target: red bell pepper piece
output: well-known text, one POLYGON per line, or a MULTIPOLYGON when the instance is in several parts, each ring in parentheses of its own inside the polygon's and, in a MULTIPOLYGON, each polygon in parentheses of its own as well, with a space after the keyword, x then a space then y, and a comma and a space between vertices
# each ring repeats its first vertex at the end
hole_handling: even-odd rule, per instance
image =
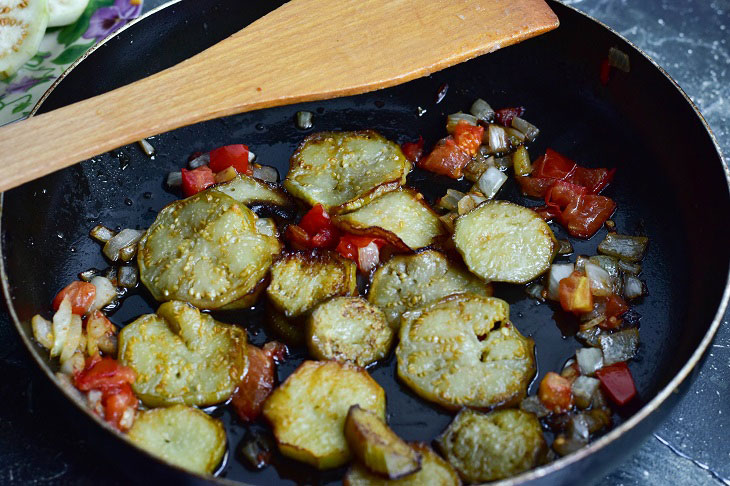
POLYGON ((525 108, 521 106, 517 107, 503 108, 495 111, 495 117, 499 123, 505 126, 511 126, 512 119, 515 117, 520 117, 525 113, 525 108))
POLYGON ((464 120, 460 120, 454 129, 454 133, 453 135, 456 145, 470 156, 473 157, 477 152, 482 143, 482 139, 484 134, 484 127, 472 125, 464 120))
POLYGON ((611 400, 619 406, 623 406, 636 396, 637 393, 634 381, 626 362, 619 362, 604 367, 596 371, 595 374, 600 381, 603 389, 611 400))
POLYGON ((463 168, 471 161, 471 156, 459 147, 452 136, 449 136, 440 140, 430 153, 419 161, 417 166, 422 169, 456 179, 461 178, 463 174, 463 168))
POLYGON ((323 229, 329 229, 333 227, 333 224, 329 215, 321 204, 317 204, 304 215, 298 225, 307 232, 311 237, 323 229))
POLYGON ((210 152, 210 160, 209 164, 210 168, 213 172, 220 172, 232 166, 238 173, 252 175, 252 170, 249 165, 249 150, 247 146, 242 144, 235 144, 220 147, 215 149, 210 152))
POLYGON ((616 170, 615 168, 611 169, 602 168, 590 169, 578 166, 576 166, 575 170, 571 177, 568 178, 569 182, 586 188, 588 194, 599 194, 613 179, 616 170))
POLYGON ((541 178, 530 176, 518 176, 516 179, 524 195, 540 198, 544 198, 548 190, 555 182, 555 180, 550 178, 541 178))
POLYGON ((577 167, 576 163, 559 153, 549 148, 548 148, 543 156, 540 157, 534 162, 532 176, 537 177, 544 177, 559 180, 565 180, 572 176, 577 167))
POLYGON ((370 269, 361 268, 361 264, 359 256, 359 250, 366 247, 372 243, 374 243, 379 251, 388 242, 385 240, 380 238, 350 234, 344 234, 340 239, 339 243, 336 248, 336 251, 345 258, 355 261, 358 265, 359 270, 363 272, 369 271, 370 269))
POLYGON ((189 197, 201 191, 214 184, 215 184, 215 175, 211 169, 207 166, 202 166, 193 170, 181 169, 182 175, 182 192, 185 197, 189 197))
POLYGON ((607 197, 595 195, 586 195, 577 198, 561 213, 561 222, 572 236, 588 238, 597 232, 600 228, 610 217, 616 209, 616 205, 614 201, 607 197))
POLYGON ((416 142, 407 142, 402 144, 401 149, 403 153, 408 160, 413 163, 417 163, 420 159, 423 153, 424 141, 423 137, 419 135, 419 140, 416 142))
POLYGON ((54 298, 52 304, 53 309, 57 311, 64 298, 68 297, 70 301, 72 309, 72 313, 81 316, 87 313, 94 301, 95 297, 96 287, 91 283, 80 281, 74 281, 59 292, 54 298))
POLYGON ((554 372, 548 372, 539 385, 538 397, 544 406, 553 413, 563 413, 569 411, 573 405, 573 397, 570 380, 554 372))

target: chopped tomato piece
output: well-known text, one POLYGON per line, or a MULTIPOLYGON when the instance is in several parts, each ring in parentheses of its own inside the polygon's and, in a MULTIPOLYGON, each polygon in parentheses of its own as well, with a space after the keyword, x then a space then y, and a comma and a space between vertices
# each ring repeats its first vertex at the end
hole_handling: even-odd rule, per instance
POLYGON ((356 261, 358 260, 358 250, 367 246, 372 242, 380 249, 387 244, 387 241, 381 238, 351 234, 347 233, 342 236, 336 249, 339 254, 345 258, 356 261))
POLYGON ((311 239, 308 233, 303 229, 297 225, 289 225, 285 231, 285 237, 287 241, 291 244, 294 249, 301 250, 311 249, 311 239))
POLYGON ((284 359, 288 353, 288 349, 286 345, 280 342, 276 341, 270 341, 265 343, 262 349, 269 356, 273 359, 275 363, 279 363, 284 360, 284 359))
POLYGON ((453 136, 456 144, 458 146, 469 155, 473 157, 477 152, 481 145, 485 127, 472 125, 464 120, 460 120, 455 127, 453 136))
POLYGON ((125 412, 130 408, 136 410, 138 404, 138 400, 129 384, 125 383, 119 387, 103 391, 102 403, 104 410, 104 419, 117 429, 121 431, 126 431, 132 426, 132 421, 126 422, 122 420, 125 412))
POLYGON ((233 395, 231 402, 239 418, 245 422, 253 421, 260 415, 264 403, 274 388, 275 372, 275 364, 272 356, 265 351, 253 345, 247 345, 248 368, 246 374, 233 395))
POLYGON ((545 196, 545 200, 547 205, 553 204, 557 206, 561 209, 564 209, 570 205, 576 198, 586 194, 586 188, 581 186, 562 181, 556 181, 548 190, 545 196))
POLYGON ((604 367, 596 371, 595 374, 600 381, 603 389, 613 402, 621 406, 629 402, 637 393, 634 381, 626 362, 619 362, 604 367))
POLYGON ((573 398, 570 380, 554 372, 548 372, 539 385, 538 396, 543 405, 549 410, 554 413, 563 413, 568 411, 572 408, 573 402, 573 398))
POLYGON ((419 135, 419 140, 416 142, 407 142, 401 145, 401 149, 406 158, 413 163, 417 163, 420 159, 423 153, 424 141, 423 137, 419 135))
POLYGON ((569 276, 559 281, 559 295, 561 307, 566 311, 576 313, 585 313, 590 312, 593 308, 593 298, 590 289, 590 281, 588 277, 578 272, 574 272, 569 276))
POLYGON ((286 234, 287 238, 295 248, 303 249, 320 248, 327 248, 331 249, 336 247, 339 240, 339 232, 332 222, 330 217, 321 204, 317 204, 305 214, 298 225, 292 225, 287 228, 286 234))
POLYGON ((512 119, 515 117, 521 117, 525 111, 525 107, 517 107, 503 108, 495 111, 495 117, 499 123, 505 126, 511 126, 512 119))
POLYGON ((542 198, 544 198, 550 187, 555 183, 555 179, 545 178, 541 178, 529 176, 518 176, 516 179, 521 188, 523 194, 527 196, 542 198))
POLYGON ((561 216, 561 222, 568 230, 571 235, 584 238, 588 238, 597 232, 602 226, 611 216, 616 208, 615 202, 609 198, 602 196, 589 194, 575 199, 563 212, 561 216))
POLYGON ((247 146, 242 144, 235 144, 220 147, 215 149, 210 152, 210 160, 209 164, 210 168, 213 172, 220 172, 232 166, 238 173, 252 175, 252 170, 249 165, 249 150, 247 146))
POLYGON ((543 177, 561 180, 565 180, 573 174, 577 167, 576 163, 559 153, 549 148, 548 148, 543 156, 540 157, 534 162, 532 175, 535 177, 543 177))
POLYGON ((130 368, 119 364, 117 360, 109 357, 101 357, 97 355, 88 358, 85 368, 80 372, 74 376, 74 384, 79 390, 86 391, 94 389, 103 390, 107 389, 118 388, 125 384, 130 384, 134 382, 137 374, 130 368))
POLYGON ((81 281, 74 281, 59 292, 53 300, 52 305, 54 310, 58 310, 62 301, 65 297, 69 298, 71 305, 73 314, 82 316, 87 313, 95 298, 96 288, 93 284, 81 281))
POLYGON ((606 315, 609 317, 619 317, 629 310, 628 304, 620 297, 612 293, 607 299, 606 304, 606 315))
POLYGON ((553 205, 546 205, 543 206, 532 208, 540 217, 546 221, 549 221, 560 216, 561 212, 557 206, 553 205))
POLYGON ((574 184, 585 187, 588 194, 598 194, 612 181, 616 170, 615 168, 611 169, 602 168, 590 169, 578 166, 577 166, 570 180, 574 184))
POLYGON ((207 166, 202 166, 193 170, 181 169, 182 177, 182 192, 185 197, 189 197, 200 192, 215 183, 215 175, 211 169, 207 166))
POLYGON ((471 161, 471 156, 459 147, 456 143, 453 137, 449 136, 439 141, 430 153, 419 161, 417 165, 422 169, 456 179, 462 178, 463 173, 463 168, 471 161))

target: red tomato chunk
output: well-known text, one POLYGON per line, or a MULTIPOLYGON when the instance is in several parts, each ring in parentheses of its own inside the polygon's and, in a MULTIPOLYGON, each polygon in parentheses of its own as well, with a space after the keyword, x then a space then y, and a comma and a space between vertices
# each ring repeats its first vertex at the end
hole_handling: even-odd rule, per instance
POLYGON ((53 309, 57 311, 64 298, 68 297, 72 307, 72 313, 81 316, 87 313, 94 301, 96 289, 94 285, 90 283, 81 281, 74 281, 59 292, 53 300, 52 305, 53 309))
POLYGON ((214 184, 215 184, 215 175, 211 169, 207 166, 202 166, 193 170, 181 169, 182 177, 182 192, 185 197, 189 197, 200 192, 214 184))
POLYGON ((422 169, 456 179, 462 178, 463 173, 463 168, 471 161, 471 156, 460 147, 456 143, 453 137, 449 136, 439 141, 430 153, 418 162, 418 167, 422 169))
POLYGON ((543 405, 552 412, 557 413, 563 413, 568 411, 572 408, 573 402, 573 397, 571 389, 571 384, 570 380, 554 372, 548 372, 541 382, 539 387, 538 396, 543 405))
POLYGON ((239 418, 245 422, 254 421, 260 415, 264 403, 274 388, 276 366, 273 355, 280 356, 279 350, 271 347, 262 349, 252 345, 247 345, 248 367, 246 374, 232 397, 232 404, 239 418))
POLYGON ((210 168, 213 172, 220 172, 232 166, 238 173, 243 174, 251 175, 252 171, 249 165, 249 150, 247 146, 242 144, 234 144, 220 147, 211 151, 209 164, 210 168))
POLYGON ((409 161, 413 163, 417 163, 420 159, 423 153, 424 141, 423 137, 419 135, 419 140, 416 142, 407 142, 401 145, 401 149, 404 155, 409 161))

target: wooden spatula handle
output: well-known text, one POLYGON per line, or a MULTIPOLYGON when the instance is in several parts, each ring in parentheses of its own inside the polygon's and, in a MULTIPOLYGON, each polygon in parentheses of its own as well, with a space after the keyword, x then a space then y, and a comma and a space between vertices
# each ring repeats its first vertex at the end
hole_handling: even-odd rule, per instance
POLYGON ((361 93, 402 83, 556 28, 559 20, 542 0, 293 0, 234 35, 199 54, 165 71, 110 92, 0 129, 0 163, 5 175, 0 181, 2 191, 139 139, 212 118, 273 106, 361 93))

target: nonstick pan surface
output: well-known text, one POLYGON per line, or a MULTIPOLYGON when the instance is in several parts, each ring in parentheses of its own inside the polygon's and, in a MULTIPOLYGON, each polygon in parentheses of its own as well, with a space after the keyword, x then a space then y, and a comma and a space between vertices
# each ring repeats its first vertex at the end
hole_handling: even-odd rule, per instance
MULTIPOLYGON (((599 477, 633 450, 681 394, 671 393, 691 371, 713 335, 728 299, 730 203, 726 171, 711 134, 696 110, 666 74, 610 30, 567 7, 551 3, 562 24, 556 31, 402 86, 358 96, 247 113, 187 127, 154 138, 155 158, 147 158, 136 145, 123 147, 4 194, 2 221, 4 286, 11 313, 36 360, 47 373, 53 368, 44 352, 30 340, 29 318, 47 308, 53 296, 82 270, 107 267, 98 245, 87 236, 92 226, 147 228, 164 205, 180 197, 164 189, 165 174, 182 166, 192 152, 230 143, 247 143, 263 163, 275 165, 283 176, 294 148, 310 131, 372 128, 399 142, 423 138, 432 143, 442 136, 446 114, 465 109, 479 96, 496 107, 525 105, 527 118, 542 130, 538 140, 529 148, 533 158, 549 146, 588 166, 617 167, 616 179, 605 193, 619 204, 614 219, 620 232, 647 234, 651 243, 642 268, 651 294, 634 307, 641 315, 641 351, 631 367, 641 397, 636 407, 616 415, 617 428, 578 453, 513 480, 555 484, 599 477), (610 46, 620 48, 631 56, 631 73, 614 72, 607 86, 600 84, 598 72, 610 46), (292 120, 298 110, 314 111, 314 130, 299 131, 292 120), (448 83, 447 96, 436 105, 436 92, 448 83)), ((67 74, 48 95, 39 111, 45 111, 109 90, 177 63, 241 28, 276 6, 230 0, 182 0, 136 23, 103 44, 67 74)), ((579 346, 570 323, 555 323, 553 307, 527 299, 521 286, 497 285, 494 294, 510 302, 512 321, 537 343, 538 374, 531 391, 547 371, 558 370, 579 346)), ((395 379, 393 357, 369 370, 387 392, 389 422, 404 439, 430 441, 446 427, 452 416, 418 399, 395 379)), ((251 484, 338 483, 344 469, 319 473, 277 456, 275 466, 258 473, 247 470, 235 452, 247 431, 223 406, 214 411, 227 425, 229 453, 219 477, 251 484)), ((134 457, 134 473, 197 483, 203 479, 160 464, 87 419, 87 427, 111 453, 134 457)), ((119 326, 157 308, 145 289, 136 289, 110 317, 119 326)), ((266 341, 262 308, 220 317, 245 326, 255 345, 266 341)), ((409 181, 433 203, 453 182, 415 170, 409 181)), ((604 231, 587 241, 572 239, 577 254, 594 254, 604 231)), ((521 196, 511 180, 498 197, 527 205, 538 204, 521 196)), ((305 357, 303 350, 296 350, 278 372, 282 381, 305 357)), ((567 237, 560 227, 553 225, 558 239, 567 237)), ((299 72, 286 72, 281 76, 307 76, 299 72)))

